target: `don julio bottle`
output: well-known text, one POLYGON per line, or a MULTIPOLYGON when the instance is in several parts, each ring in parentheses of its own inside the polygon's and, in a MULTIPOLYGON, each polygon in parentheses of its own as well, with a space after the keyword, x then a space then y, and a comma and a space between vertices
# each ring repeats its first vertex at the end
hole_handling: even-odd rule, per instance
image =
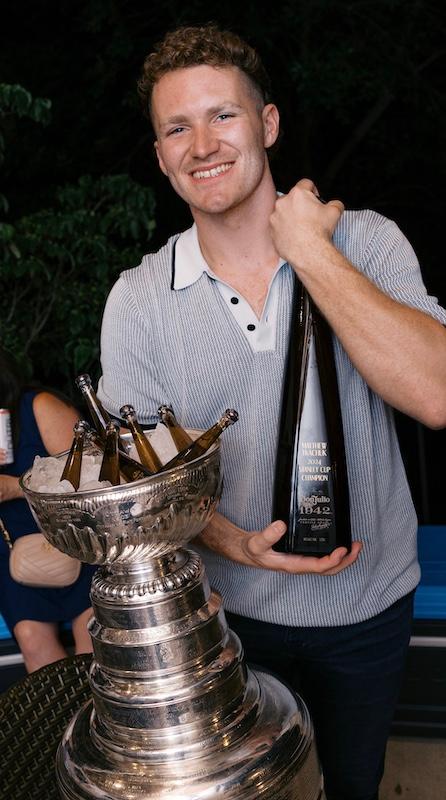
POLYGON ((273 548, 281 552, 315 556, 327 555, 340 546, 351 549, 351 535, 348 482, 341 412, 331 330, 313 303, 299 280, 295 277, 293 304, 288 353, 283 383, 281 412, 274 484, 272 520, 281 519, 287 524, 287 532, 273 548))

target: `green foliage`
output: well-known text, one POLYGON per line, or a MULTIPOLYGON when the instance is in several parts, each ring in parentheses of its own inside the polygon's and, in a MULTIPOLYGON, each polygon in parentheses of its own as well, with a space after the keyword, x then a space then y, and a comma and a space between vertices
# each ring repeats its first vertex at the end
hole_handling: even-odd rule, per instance
POLYGON ((11 113, 19 117, 28 117, 37 122, 44 124, 48 124, 50 117, 51 101, 43 98, 33 98, 31 94, 22 86, 17 84, 6 84, 0 83, 0 115, 11 113))
POLYGON ((4 161, 5 140, 2 129, 5 125, 5 119, 11 116, 18 117, 28 117, 34 121, 45 125, 48 124, 51 118, 51 101, 44 98, 33 98, 31 94, 22 86, 17 84, 8 84, 0 83, 0 164, 4 161))
MULTIPOLYGON (((5 149, 5 129, 12 118, 20 117, 27 117, 34 121, 45 125, 49 123, 51 116, 51 101, 44 98, 33 98, 31 94, 21 85, 0 83, 0 165, 4 163, 5 149)), ((4 195, 0 193, 0 212, 7 213, 9 209, 8 201, 4 195)))
POLYGON ((29 366, 40 380, 55 381, 71 394, 74 375, 84 370, 97 374, 100 324, 105 298, 121 269, 138 263, 154 228, 153 214, 155 205, 152 189, 139 186, 125 174, 95 178, 84 176, 74 185, 58 189, 53 207, 35 212, 10 224, 0 224, 0 336, 3 344, 29 366))

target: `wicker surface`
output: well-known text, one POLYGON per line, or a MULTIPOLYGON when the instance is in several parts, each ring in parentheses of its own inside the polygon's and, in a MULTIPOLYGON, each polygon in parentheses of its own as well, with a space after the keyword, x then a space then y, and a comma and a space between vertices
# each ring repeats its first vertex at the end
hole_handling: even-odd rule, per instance
POLYGON ((75 712, 91 695, 88 679, 88 670, 92 656, 88 654, 70 657, 49 665, 31 674, 0 696, 0 800, 60 800, 56 785, 54 762, 56 751, 64 731, 75 712))

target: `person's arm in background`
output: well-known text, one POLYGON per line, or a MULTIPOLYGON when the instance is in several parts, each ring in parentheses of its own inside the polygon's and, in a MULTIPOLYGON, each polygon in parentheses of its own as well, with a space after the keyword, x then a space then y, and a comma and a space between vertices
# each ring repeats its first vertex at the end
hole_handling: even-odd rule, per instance
POLYGON ((44 391, 36 395, 33 402, 33 409, 37 425, 44 445, 49 455, 55 455, 69 449, 73 439, 73 427, 80 417, 79 413, 76 409, 49 392, 44 391))
MULTIPOLYGON (((33 410, 37 425, 44 445, 49 455, 55 455, 70 448, 73 436, 73 426, 79 418, 79 414, 76 409, 49 392, 43 391, 36 395, 33 401, 33 410)), ((2 474, 0 478, 0 503, 20 498, 23 496, 18 477, 2 474)), ((0 455, 0 465, 5 462, 5 451, 1 450, 0 455)))

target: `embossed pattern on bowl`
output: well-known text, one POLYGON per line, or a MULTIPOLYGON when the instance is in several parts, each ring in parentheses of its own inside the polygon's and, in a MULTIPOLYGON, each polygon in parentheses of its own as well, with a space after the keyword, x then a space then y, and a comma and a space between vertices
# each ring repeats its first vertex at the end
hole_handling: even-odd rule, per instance
MULTIPOLYGON (((20 483, 36 520, 48 541, 63 552, 90 564, 135 563, 164 555, 185 545, 203 529, 213 515, 221 495, 222 481, 220 470, 220 446, 218 441, 211 450, 189 464, 132 483, 103 489, 64 494, 45 494, 29 489, 30 469, 22 476, 20 483)), ((58 455, 63 466, 67 453, 58 455)))

